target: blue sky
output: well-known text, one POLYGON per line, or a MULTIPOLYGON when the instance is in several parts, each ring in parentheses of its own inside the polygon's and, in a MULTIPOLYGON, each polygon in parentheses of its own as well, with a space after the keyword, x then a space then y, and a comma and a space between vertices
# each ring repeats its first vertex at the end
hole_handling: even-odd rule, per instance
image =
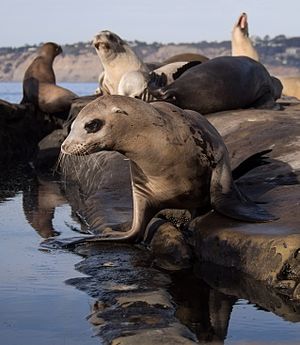
POLYGON ((300 14, 300 0, 204 0, 128 0, 87 0, 83 1, 73 0, 6 0, 1 3, 0 40, 0 46, 12 46, 17 47, 26 44, 37 44, 41 42, 54 41, 60 44, 91 40, 98 31, 108 29, 118 34, 126 40, 138 40, 150 43, 155 41, 164 43, 171 42, 198 42, 203 40, 214 41, 229 40, 232 27, 241 12, 246 12, 249 18, 250 34, 262 37, 266 35, 273 37, 280 34, 284 34, 289 37, 294 36, 300 36, 299 18, 300 14))

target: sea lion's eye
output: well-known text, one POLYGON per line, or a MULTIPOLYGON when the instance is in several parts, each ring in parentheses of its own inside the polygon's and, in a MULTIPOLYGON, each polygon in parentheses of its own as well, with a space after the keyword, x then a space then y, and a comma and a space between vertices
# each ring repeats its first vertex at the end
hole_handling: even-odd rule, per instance
POLYGON ((85 129, 87 133, 94 133, 98 131, 103 127, 104 123, 102 120, 98 119, 94 119, 84 125, 84 129, 85 129))

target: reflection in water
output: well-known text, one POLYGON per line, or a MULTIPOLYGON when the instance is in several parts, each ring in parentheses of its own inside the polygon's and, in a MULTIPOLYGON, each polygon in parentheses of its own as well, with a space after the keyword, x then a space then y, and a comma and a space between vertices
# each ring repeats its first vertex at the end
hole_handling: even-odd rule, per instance
POLYGON ((24 213, 28 222, 39 234, 43 238, 47 238, 59 235, 59 232, 53 228, 53 221, 55 210, 55 208, 67 203, 66 198, 61 194, 60 186, 57 181, 53 181, 40 177, 33 177, 31 183, 27 185, 23 192, 23 207, 24 213))
POLYGON ((172 278, 173 282, 170 291, 175 301, 178 305, 176 315, 180 321, 193 331, 201 344, 211 343, 218 344, 223 344, 226 337, 232 308, 237 299, 237 297, 225 295, 218 291, 213 289, 201 279, 196 277, 191 271, 173 274, 172 278))
POLYGON ((31 168, 26 166, 7 171, 2 166, 0 181, 0 308, 0 326, 1 344, 17 345, 21 344, 40 345, 71 345, 79 344, 92 345, 99 344, 99 339, 93 339, 89 324, 84 318, 89 311, 89 297, 65 285, 64 281, 68 277, 81 274, 74 270, 74 265, 80 258, 68 252, 58 251, 54 253, 38 250, 40 241, 38 224, 48 224, 42 228, 41 236, 47 236, 52 233, 56 233, 55 228, 59 229, 66 235, 69 230, 65 225, 65 221, 72 223, 69 213, 69 208, 65 206, 57 208, 54 213, 52 209, 57 203, 52 200, 53 191, 51 186, 49 195, 42 193, 48 193, 49 189, 37 182, 39 180, 31 168), (31 226, 27 223, 23 213, 23 207, 27 216, 31 217, 29 210, 37 210, 39 220, 32 221, 38 232, 33 231, 31 226), (43 200, 38 207, 33 206, 38 204, 37 200, 43 200), (49 210, 43 214, 42 209, 49 210), (47 221, 42 217, 45 213, 47 221))
POLYGON ((194 267, 193 272, 189 271, 172 274, 172 284, 170 291, 178 307, 176 314, 180 321, 196 334, 200 343, 223 344, 226 339, 226 344, 230 344, 232 340, 257 341, 278 341, 282 344, 298 341, 300 333, 300 304, 292 301, 286 296, 279 293, 268 287, 262 282, 257 281, 236 271, 210 264, 199 264, 194 267), (248 300, 248 303, 242 303, 244 310, 240 308, 240 299, 248 300), (245 317, 249 320, 245 326, 245 317), (234 320, 231 319, 234 311, 234 320))

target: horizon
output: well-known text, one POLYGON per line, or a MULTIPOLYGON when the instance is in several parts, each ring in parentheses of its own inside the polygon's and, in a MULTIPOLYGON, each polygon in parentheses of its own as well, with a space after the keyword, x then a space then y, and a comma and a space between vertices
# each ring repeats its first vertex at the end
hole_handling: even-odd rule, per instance
MULTIPOLYGON (((228 42, 232 41, 230 39, 224 40, 215 40, 211 41, 209 40, 205 40, 189 42, 164 42, 154 41, 150 42, 142 41, 135 39, 131 40, 125 40, 130 43, 136 42, 141 43, 145 43, 148 45, 154 44, 167 45, 176 44, 174 45, 191 44, 198 44, 203 42, 212 43, 219 43, 228 42)), ((279 34, 275 36, 265 35, 264 37, 256 36, 250 36, 254 42, 255 39, 265 40, 263 39, 268 36, 268 40, 272 40, 278 37, 283 36, 288 40, 289 39, 300 38, 300 35, 296 36, 287 36, 284 34, 279 34)), ((30 44, 25 44, 21 46, 0 46, 0 49, 17 49, 27 47, 31 48, 32 47, 38 47, 47 42, 45 41, 46 42, 42 42, 30 44)), ((87 44, 92 42, 90 41, 78 41, 76 42, 70 42, 72 43, 67 42, 60 45, 63 46, 68 46, 66 45, 72 46, 78 44, 87 44)))
POLYGON ((178 0, 167 0, 160 2, 154 0, 141 2, 134 0, 121 3, 116 0, 105 1, 97 0, 86 0, 84 4, 80 3, 74 3, 70 0, 53 0, 49 2, 36 3, 32 0, 11 0, 2 4, 2 13, 7 14, 3 16, 0 25, 0 30, 6 34, 0 37, 0 47, 19 47, 37 45, 43 42, 54 41, 61 45, 89 42, 98 31, 107 29, 117 34, 126 41, 137 41, 149 43, 158 42, 162 44, 172 43, 219 42, 231 40, 231 31, 240 14, 244 11, 248 14, 250 37, 259 37, 284 35, 288 37, 299 37, 300 31, 297 27, 300 5, 299 0, 287 0, 283 3, 278 1, 270 0, 261 1, 257 0, 248 1, 244 0, 214 0, 205 3, 194 0, 184 3, 178 0))

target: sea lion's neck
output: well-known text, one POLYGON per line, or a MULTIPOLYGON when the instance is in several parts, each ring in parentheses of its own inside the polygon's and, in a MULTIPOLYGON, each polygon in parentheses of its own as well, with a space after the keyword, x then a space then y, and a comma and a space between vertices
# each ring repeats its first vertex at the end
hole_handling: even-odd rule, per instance
POLYGON ((232 56, 247 56, 257 61, 259 61, 259 57, 257 52, 253 45, 251 40, 249 37, 248 31, 246 28, 243 32, 239 27, 235 27, 232 33, 232 39, 231 43, 232 49, 232 56))

